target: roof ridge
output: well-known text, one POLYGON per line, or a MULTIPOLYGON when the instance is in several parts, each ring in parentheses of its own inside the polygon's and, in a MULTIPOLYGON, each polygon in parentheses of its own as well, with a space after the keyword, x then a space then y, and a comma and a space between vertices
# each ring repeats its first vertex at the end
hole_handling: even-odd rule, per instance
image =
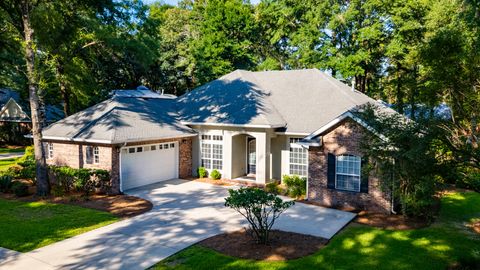
MULTIPOLYGON (((316 69, 321 76, 322 76, 332 85, 336 88, 340 90, 340 92, 352 102, 355 104, 357 104, 357 101, 349 94, 347 94, 346 90, 341 87, 338 86, 338 85, 331 81, 331 79, 336 79, 329 75, 317 69, 316 69)), ((349 92, 351 92, 350 90, 349 92)))

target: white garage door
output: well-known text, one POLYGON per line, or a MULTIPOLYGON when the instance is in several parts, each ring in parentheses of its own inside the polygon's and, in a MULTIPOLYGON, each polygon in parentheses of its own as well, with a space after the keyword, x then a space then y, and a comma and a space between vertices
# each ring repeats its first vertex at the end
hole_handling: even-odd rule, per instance
POLYGON ((134 146, 122 148, 121 155, 121 174, 122 190, 127 190, 133 188, 158 182, 171 179, 178 178, 178 142, 167 142, 169 143, 154 144, 150 145, 134 146))

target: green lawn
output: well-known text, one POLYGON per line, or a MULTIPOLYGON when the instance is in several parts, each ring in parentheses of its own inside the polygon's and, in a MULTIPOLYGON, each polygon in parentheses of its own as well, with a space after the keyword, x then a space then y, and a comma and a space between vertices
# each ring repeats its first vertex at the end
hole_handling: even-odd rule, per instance
POLYGON ((17 153, 26 151, 25 150, 25 148, 4 148, 0 147, 0 154, 13 153, 17 153))
POLYGON ((22 252, 26 252, 94 229, 101 227, 119 220, 116 217, 109 213, 75 206, 37 202, 24 202, 0 199, 0 247, 6 248, 22 252))
POLYGON ((153 269, 260 269, 401 269, 444 269, 450 264, 462 258, 480 255, 480 236, 473 233, 464 225, 480 216, 480 194, 472 192, 451 194, 443 197, 440 216, 436 223, 427 228, 416 230, 403 231, 385 230, 364 226, 350 226, 334 237, 327 246, 314 254, 300 259, 283 262, 260 262, 229 257, 199 246, 193 246, 157 264, 153 269))
POLYGON ((10 167, 16 164, 19 158, 10 158, 8 159, 1 159, 0 162, 0 172, 3 171, 7 170, 10 167))

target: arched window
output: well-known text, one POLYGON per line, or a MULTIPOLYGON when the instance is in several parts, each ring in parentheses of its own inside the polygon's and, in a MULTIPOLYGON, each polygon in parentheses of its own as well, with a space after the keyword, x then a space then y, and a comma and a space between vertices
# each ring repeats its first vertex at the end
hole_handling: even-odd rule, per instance
POLYGON ((341 155, 336 157, 336 175, 335 188, 338 189, 350 191, 354 191, 359 192, 360 190, 361 176, 361 157, 356 156, 352 155, 341 155))

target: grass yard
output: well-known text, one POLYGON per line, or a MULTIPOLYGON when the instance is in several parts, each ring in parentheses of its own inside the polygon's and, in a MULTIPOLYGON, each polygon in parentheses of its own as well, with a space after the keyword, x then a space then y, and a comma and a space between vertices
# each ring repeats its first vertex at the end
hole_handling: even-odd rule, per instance
POLYGON ((109 213, 75 206, 40 202, 25 202, 0 199, 0 247, 6 248, 22 252, 30 251, 35 249, 106 225, 114 222, 119 219, 109 213))
POLYGON ((480 235, 474 233, 465 225, 480 217, 480 194, 472 192, 449 194, 442 198, 442 206, 438 220, 432 226, 423 229, 402 231, 384 230, 366 226, 356 225, 349 226, 331 240, 327 246, 314 254, 300 259, 281 262, 260 262, 229 257, 199 246, 193 246, 157 264, 153 269, 203 269, 207 270, 214 269, 352 269, 443 269, 462 258, 472 258, 472 256, 480 256, 480 235))
POLYGON ((7 170, 7 169, 16 164, 19 158, 11 158, 7 159, 0 159, 0 172, 3 171, 7 170))

